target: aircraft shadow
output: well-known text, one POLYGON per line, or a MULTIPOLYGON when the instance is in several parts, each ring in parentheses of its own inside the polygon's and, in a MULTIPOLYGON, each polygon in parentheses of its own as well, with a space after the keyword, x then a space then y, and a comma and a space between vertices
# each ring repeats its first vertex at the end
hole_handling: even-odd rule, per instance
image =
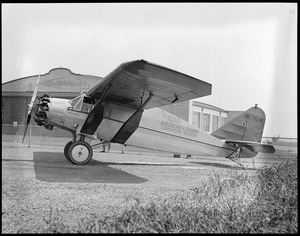
POLYGON ((231 169, 242 170, 255 170, 255 168, 251 168, 247 167, 247 169, 241 168, 243 167, 238 166, 238 164, 234 165, 225 164, 212 162, 190 162, 190 163, 203 165, 206 166, 221 168, 231 169))
POLYGON ((94 160, 91 160, 88 164, 84 165, 75 165, 69 162, 66 158, 63 153, 47 152, 34 152, 33 155, 34 168, 37 179, 48 182, 65 182, 88 183, 131 183, 142 183, 148 181, 148 180, 108 166, 110 164, 94 160))

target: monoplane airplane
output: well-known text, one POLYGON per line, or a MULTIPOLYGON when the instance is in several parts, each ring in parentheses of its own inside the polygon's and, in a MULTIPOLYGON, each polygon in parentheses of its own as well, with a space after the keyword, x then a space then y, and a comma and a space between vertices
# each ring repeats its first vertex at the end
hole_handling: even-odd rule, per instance
POLYGON ((122 64, 94 86, 79 96, 71 100, 51 97, 46 95, 36 99, 40 75, 37 82, 29 108, 24 136, 22 142, 23 143, 32 114, 36 123, 51 131, 55 126, 73 133, 73 140, 67 143, 64 149, 65 156, 71 163, 81 165, 86 164, 92 159, 93 153, 91 145, 92 140, 106 141, 143 148, 188 155, 196 155, 223 156, 236 162, 236 157, 254 157, 258 152, 269 153, 275 153, 273 145, 262 144, 261 142, 265 121, 265 114, 262 109, 256 106, 249 109, 220 128, 215 131, 210 135, 185 121, 158 107, 169 104, 181 102, 211 94, 211 84, 205 82, 187 75, 143 60, 138 60, 122 64))

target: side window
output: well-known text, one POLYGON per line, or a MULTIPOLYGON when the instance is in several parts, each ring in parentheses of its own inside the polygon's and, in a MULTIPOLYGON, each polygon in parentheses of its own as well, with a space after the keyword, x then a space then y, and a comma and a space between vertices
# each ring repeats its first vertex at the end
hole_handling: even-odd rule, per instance
POLYGON ((96 101, 92 98, 88 97, 84 97, 83 100, 81 111, 85 112, 89 112, 88 113, 93 109, 95 102, 96 101))
POLYGON ((76 110, 84 112, 88 112, 89 113, 93 108, 95 103, 95 99, 94 99, 90 97, 80 96, 72 100, 72 107, 75 111, 76 110))
POLYGON ((92 110, 93 105, 88 103, 83 102, 82 106, 81 111, 85 112, 89 112, 88 113, 92 110))

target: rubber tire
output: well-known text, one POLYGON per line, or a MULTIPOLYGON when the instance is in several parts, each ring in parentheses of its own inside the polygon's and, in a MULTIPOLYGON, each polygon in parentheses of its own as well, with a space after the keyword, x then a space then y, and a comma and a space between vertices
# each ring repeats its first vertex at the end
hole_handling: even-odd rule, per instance
POLYGON ((72 141, 68 142, 65 146, 64 150, 64 154, 68 161, 69 160, 70 161, 68 154, 68 149, 73 142, 72 141))
POLYGON ((70 162, 77 165, 84 165, 91 161, 93 155, 93 151, 91 147, 88 143, 81 141, 76 141, 71 143, 67 150, 67 154, 70 162), (82 153, 85 154, 86 154, 87 151, 87 157, 81 161, 76 160, 76 157, 72 154, 80 156, 79 158, 81 157, 82 153))

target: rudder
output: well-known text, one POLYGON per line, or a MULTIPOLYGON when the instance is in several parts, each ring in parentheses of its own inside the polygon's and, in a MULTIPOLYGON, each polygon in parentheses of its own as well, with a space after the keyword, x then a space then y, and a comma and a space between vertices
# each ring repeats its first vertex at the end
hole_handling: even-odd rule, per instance
POLYGON ((266 117, 264 111, 256 105, 241 114, 224 125, 212 133, 211 135, 223 140, 233 140, 252 141, 260 143, 262 138, 266 117))

